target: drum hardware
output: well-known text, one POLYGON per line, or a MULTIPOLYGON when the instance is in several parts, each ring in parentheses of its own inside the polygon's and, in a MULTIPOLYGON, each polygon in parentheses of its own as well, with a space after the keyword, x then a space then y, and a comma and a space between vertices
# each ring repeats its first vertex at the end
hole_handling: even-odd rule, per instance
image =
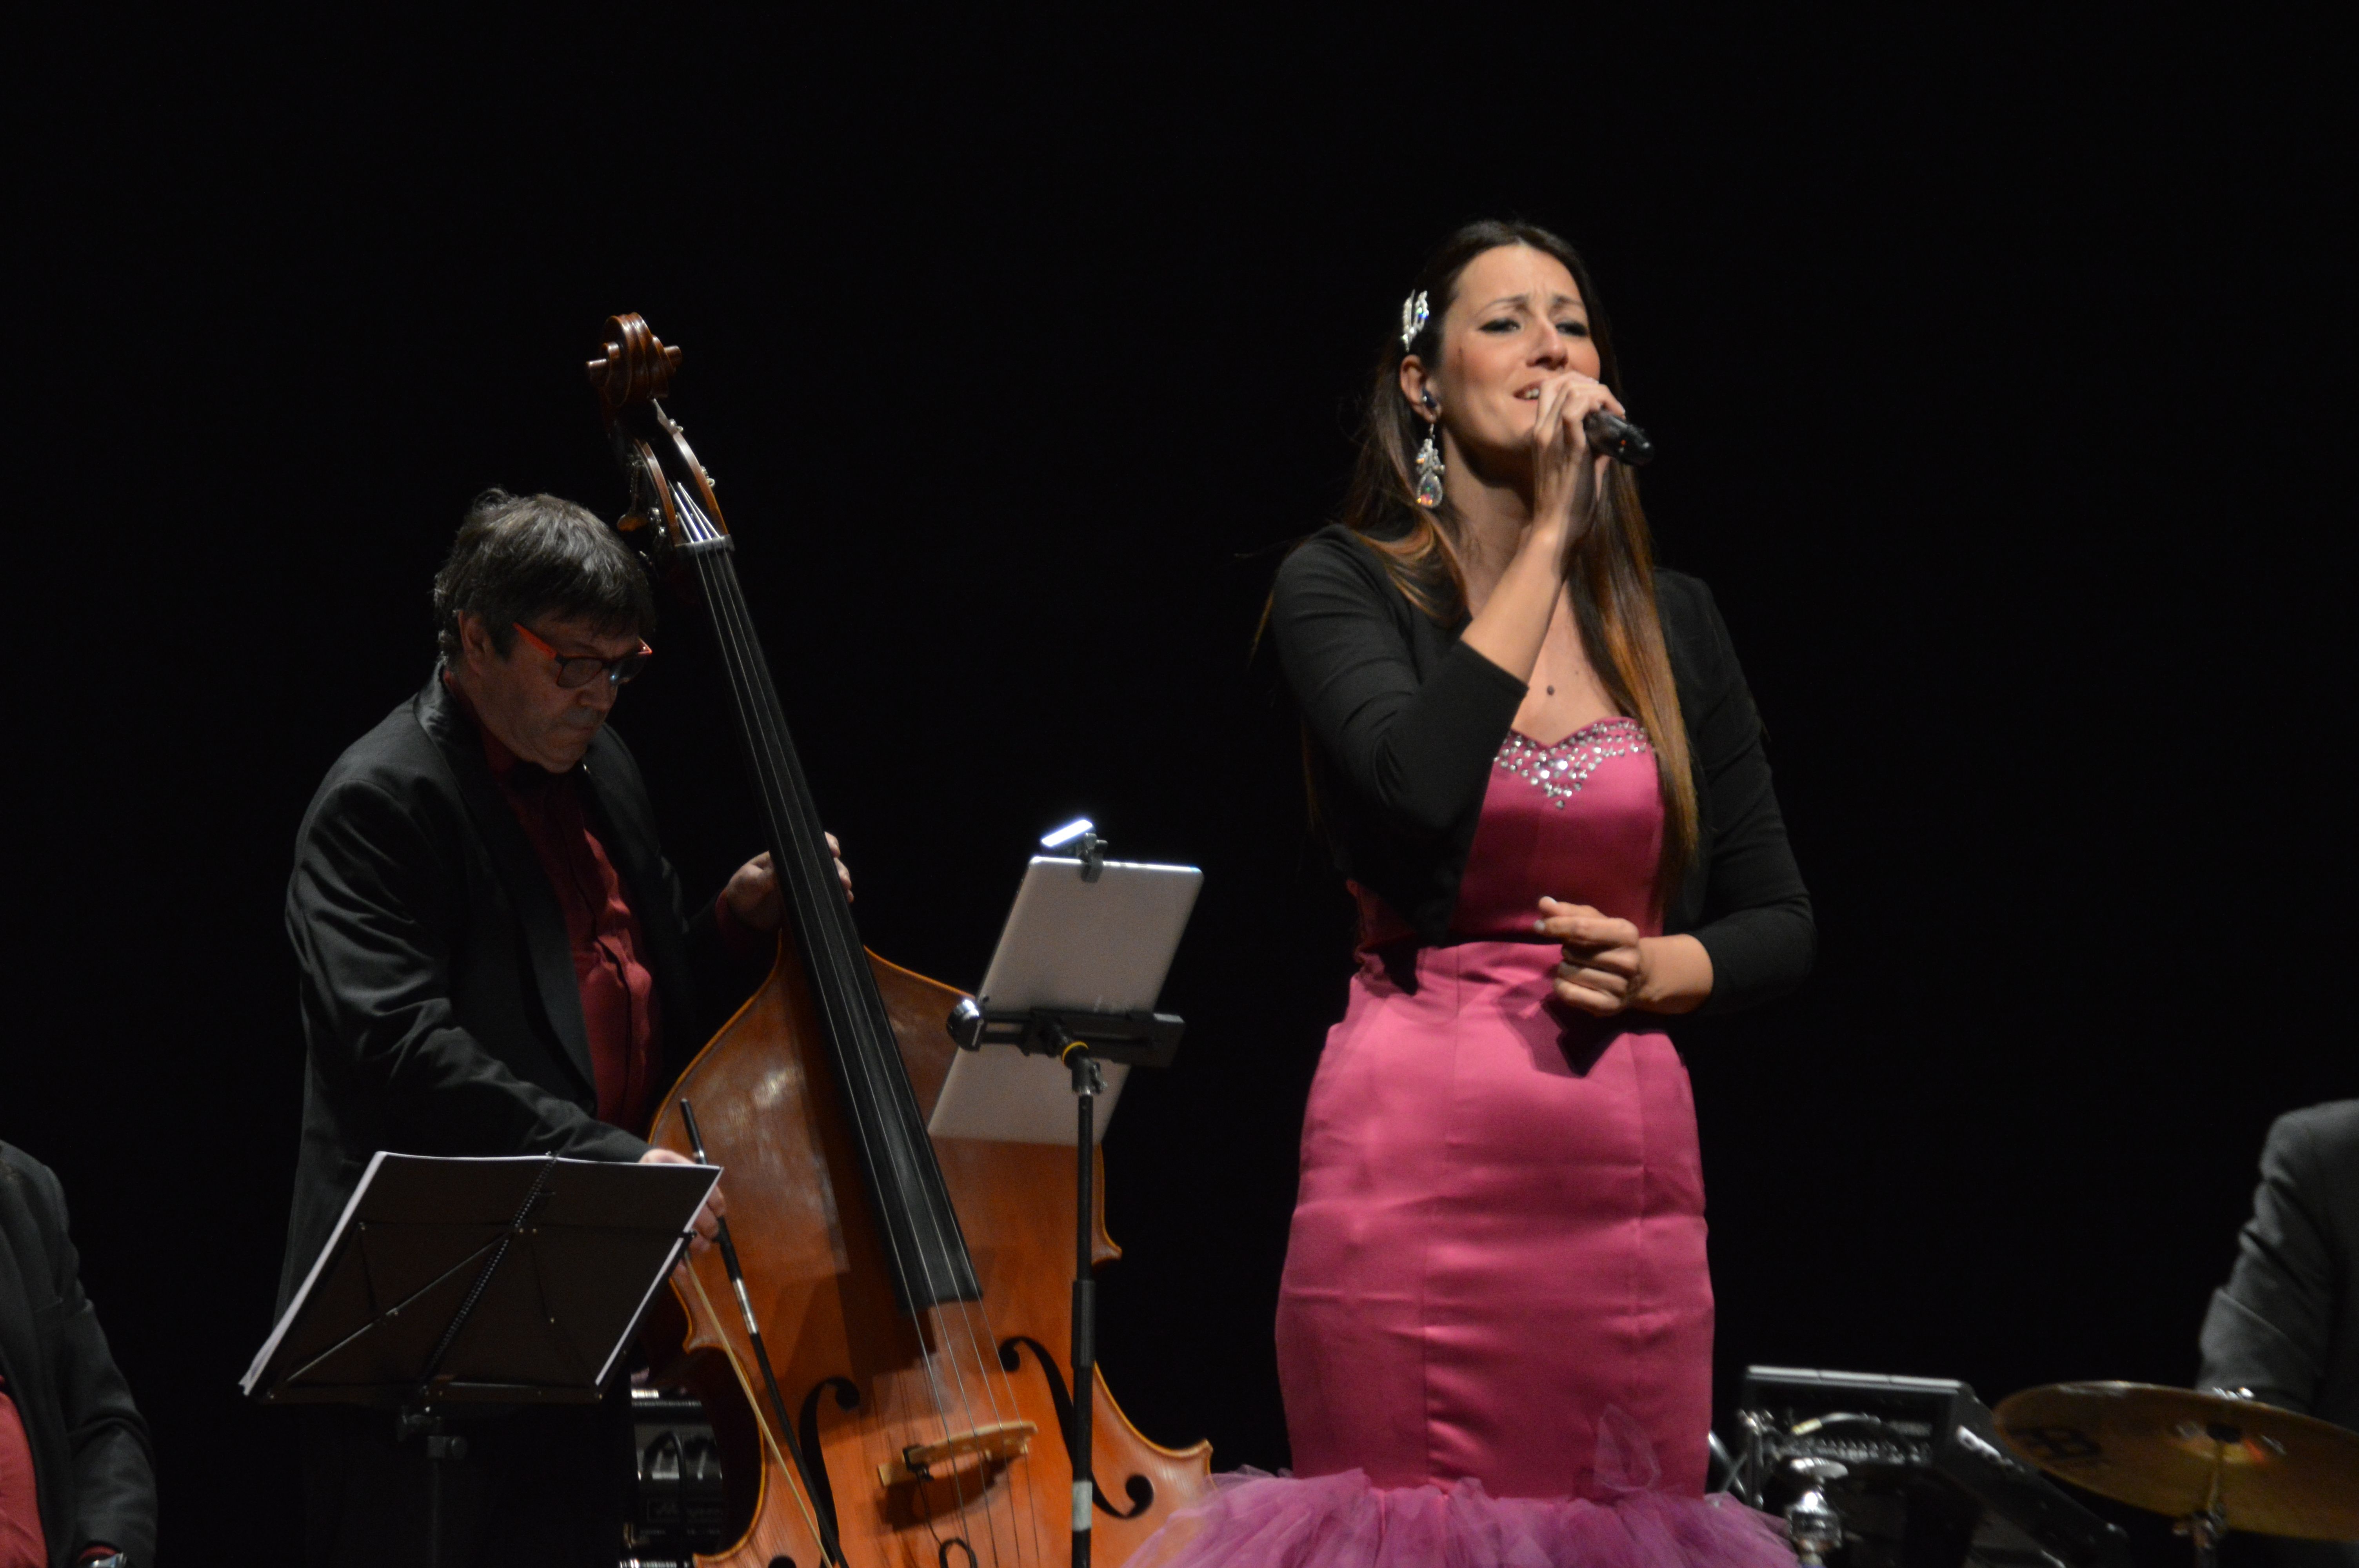
POLYGON ((1707 1493, 1730 1493, 1735 1481, 1737 1466, 1736 1457, 1717 1432, 1707 1432, 1707 1493))
POLYGON ((2192 1390, 2123 1382, 2062 1383, 2025 1390, 2005 1400, 1996 1411, 1997 1429, 2009 1447, 2033 1464, 2091 1492, 2174 1519, 2176 1531, 2189 1538, 2199 1568, 2214 1568, 2220 1540, 2231 1530, 2309 1540, 2359 1541, 2359 1433, 2255 1400, 2244 1390, 2192 1390))
POLYGON ((1727 1489, 1756 1508, 1786 1515, 1803 1561, 1849 1568, 2127 1568, 2128 1539, 2002 1447, 1990 1413, 1962 1381, 1754 1366, 1748 1369, 1737 1413, 1737 1460, 1727 1489))
POLYGON ((1847 1465, 1832 1460, 1798 1458, 1788 1461, 1788 1469, 1804 1482, 1806 1489, 1785 1511, 1797 1560, 1807 1568, 1824 1568, 1825 1554, 1842 1546, 1843 1538, 1841 1518, 1823 1490, 1826 1483, 1841 1479, 1848 1474, 1847 1465))

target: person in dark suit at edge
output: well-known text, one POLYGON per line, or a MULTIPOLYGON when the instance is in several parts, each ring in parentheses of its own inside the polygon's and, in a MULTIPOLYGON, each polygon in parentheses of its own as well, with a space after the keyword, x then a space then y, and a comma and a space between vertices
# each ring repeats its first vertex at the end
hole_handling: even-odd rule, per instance
MULTIPOLYGON (((622 688, 652 657, 653 600, 644 570, 617 535, 585 509, 554 497, 491 492, 472 506, 433 588, 440 660, 424 687, 342 753, 311 799, 299 832, 285 921, 299 960, 307 1060, 303 1125, 278 1309, 293 1301, 375 1151, 451 1156, 548 1154, 615 1162, 678 1161, 640 1136, 671 1078, 761 975, 784 914, 766 853, 741 866, 719 895, 690 907, 657 841, 651 805, 631 753, 605 723, 622 688)), ((608 1464, 600 1423, 579 1411, 529 1411, 472 1424, 467 1462, 451 1468, 445 1563, 572 1563, 615 1547, 599 1495, 608 1464)), ((305 1415, 305 1561, 339 1567, 413 1561, 420 1547, 423 1454, 379 1411, 319 1409, 305 1415)), ((695 1221, 701 1247, 722 1206, 718 1195, 695 1221)))
POLYGON ((157 1496, 148 1433, 82 1284, 62 1188, 49 1169, 10 1143, 0 1142, 0 1568, 67 1568, 72 1564, 146 1565, 152 1563, 157 1533, 157 1496))
MULTIPOLYGON (((2228 1281, 2214 1292, 2201 1331, 2201 1367, 2197 1386, 2245 1395, 2359 1431, 2359 1098, 2320 1104, 2282 1116, 2272 1125, 2263 1150, 2253 1214, 2241 1231, 2238 1255, 2228 1281)), ((2359 1568, 2359 1544, 2281 1540, 2275 1542, 2278 1562, 2302 1568, 2359 1568)))

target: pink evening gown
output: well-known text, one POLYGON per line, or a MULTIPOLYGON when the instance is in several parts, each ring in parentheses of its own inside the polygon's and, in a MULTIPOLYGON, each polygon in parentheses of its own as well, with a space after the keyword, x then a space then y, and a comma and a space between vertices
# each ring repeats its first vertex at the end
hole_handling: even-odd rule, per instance
POLYGON ((1663 829, 1655 757, 1638 723, 1610 717, 1546 747, 1511 731, 1492 771, 1447 946, 1408 949, 1403 922, 1362 889, 1362 959, 1343 1020, 1332 1030, 1310 1091, 1276 1336, 1296 1476, 1228 1476, 1133 1558, 1138 1568, 1776 1568, 1794 1563, 1773 1524, 1726 1499, 1704 1500, 1713 1321, 1700 1162, 1690 1082, 1674 1045, 1646 1014, 1599 1021, 1554 1001, 1549 979, 1560 950, 1533 931, 1541 894, 1593 906, 1657 931, 1648 896, 1663 829))

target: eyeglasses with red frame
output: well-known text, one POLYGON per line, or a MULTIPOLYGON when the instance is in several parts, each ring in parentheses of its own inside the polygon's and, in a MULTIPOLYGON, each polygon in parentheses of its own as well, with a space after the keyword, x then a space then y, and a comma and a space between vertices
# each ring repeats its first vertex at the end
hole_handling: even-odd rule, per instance
POLYGON ((588 655, 563 655, 524 623, 516 622, 511 624, 529 643, 555 661, 558 686, 570 690, 586 686, 603 672, 609 685, 617 687, 638 676, 653 654, 652 647, 642 640, 635 652, 611 659, 588 655))

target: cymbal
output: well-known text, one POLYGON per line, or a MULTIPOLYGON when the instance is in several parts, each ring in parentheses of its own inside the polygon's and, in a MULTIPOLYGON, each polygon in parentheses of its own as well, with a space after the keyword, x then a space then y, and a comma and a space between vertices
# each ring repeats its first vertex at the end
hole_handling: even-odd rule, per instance
POLYGON ((2316 1540, 2359 1540, 2359 1433, 2256 1401, 2170 1388, 2123 1382, 2063 1383, 2027 1390, 2002 1400, 1994 1413, 1997 1428, 2015 1451, 2049 1472, 2101 1496, 2180 1519, 2212 1507, 2215 1475, 2218 1508, 2229 1530, 2316 1540))

